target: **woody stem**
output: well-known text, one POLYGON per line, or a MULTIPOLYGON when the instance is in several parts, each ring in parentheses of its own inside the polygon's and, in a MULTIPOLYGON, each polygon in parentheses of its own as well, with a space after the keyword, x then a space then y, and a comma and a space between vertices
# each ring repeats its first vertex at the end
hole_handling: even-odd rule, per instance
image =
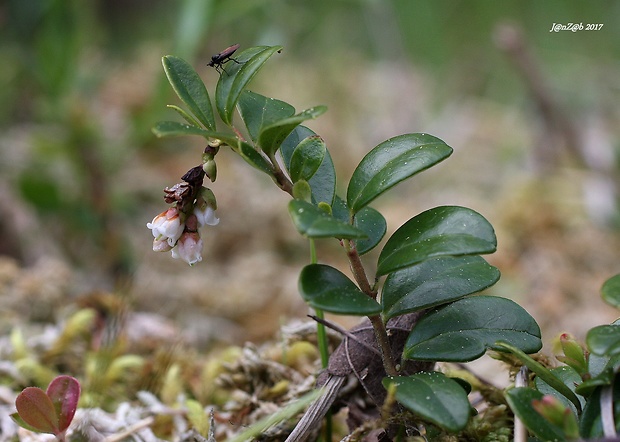
MULTIPOLYGON (((378 346, 380 350, 384 368, 387 374, 391 376, 397 376, 398 372, 395 366, 392 354, 386 327, 380 315, 373 315, 368 317, 374 330, 378 346)), ((352 272, 360 288, 366 295, 375 300, 377 297, 377 291, 371 287, 367 277, 359 254, 353 241, 345 239, 344 243, 352 272)))

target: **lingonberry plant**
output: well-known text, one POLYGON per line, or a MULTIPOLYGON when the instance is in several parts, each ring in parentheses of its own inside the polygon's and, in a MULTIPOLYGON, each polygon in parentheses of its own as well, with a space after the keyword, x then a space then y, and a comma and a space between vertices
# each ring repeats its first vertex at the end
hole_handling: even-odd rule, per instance
MULTIPOLYGON (((559 441, 606 438, 605 440, 616 440, 619 427, 615 417, 620 410, 620 388, 617 381, 618 372, 620 368, 620 319, 611 324, 594 327, 587 332, 585 347, 566 332, 559 337, 562 354, 555 357, 566 365, 549 369, 509 344, 503 343, 499 345, 517 356, 536 376, 534 385, 514 388, 507 392, 507 400, 514 413, 521 419, 530 432, 541 440, 555 440, 559 441)), ((601 290, 603 300, 615 307, 620 307, 620 273, 606 281, 601 290)))
MULTIPOLYGON (((283 49, 279 46, 258 46, 237 53, 233 64, 222 58, 215 94, 215 108, 226 130, 218 131, 209 93, 196 71, 185 61, 170 55, 162 59, 168 80, 187 109, 170 105, 186 122, 165 121, 157 124, 152 131, 159 137, 190 135, 204 137, 208 144, 199 165, 191 168, 179 183, 165 190, 165 202, 171 205, 147 225, 154 235, 154 251, 168 251, 192 265, 201 260, 200 226, 217 224, 215 195, 203 185, 205 177, 216 180, 216 156, 223 146, 272 180, 276 186, 292 197, 287 209, 296 228, 310 242, 312 261, 300 271, 299 290, 304 300, 315 310, 326 377, 320 381, 327 392, 339 390, 348 374, 356 375, 378 411, 398 402, 386 432, 413 431, 420 423, 454 433, 464 428, 472 414, 465 384, 434 370, 437 361, 464 362, 479 358, 489 349, 505 351, 508 347, 525 355, 541 349, 540 329, 531 315, 511 300, 493 296, 470 296, 496 284, 501 273, 480 256, 496 251, 496 238, 493 227, 481 214, 461 206, 440 206, 416 215, 395 231, 382 247, 377 262, 366 268, 361 257, 379 245, 388 229, 384 216, 368 205, 399 183, 443 161, 452 154, 452 148, 435 136, 423 133, 410 133, 393 137, 370 150, 354 170, 343 197, 336 193, 336 170, 325 141, 302 123, 322 115, 327 109, 321 105, 297 113, 291 104, 248 90, 249 83, 268 59, 283 49), (346 334, 343 345, 329 356, 323 336, 323 312, 367 317, 366 322, 346 334), (329 264, 329 256, 318 262, 313 241, 331 237, 339 241, 351 267, 349 276, 329 264), (236 109, 243 125, 234 124, 236 109), (396 412, 407 408, 411 413, 396 412)), ((299 433, 289 440, 301 440, 309 436, 299 433)), ((320 420, 326 410, 315 412, 320 420)))

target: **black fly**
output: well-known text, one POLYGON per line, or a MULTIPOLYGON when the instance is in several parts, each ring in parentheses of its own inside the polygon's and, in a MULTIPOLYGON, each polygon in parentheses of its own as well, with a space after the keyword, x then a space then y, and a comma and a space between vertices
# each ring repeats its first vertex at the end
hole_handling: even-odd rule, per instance
POLYGON ((228 74, 223 66, 228 60, 231 60, 238 64, 242 64, 235 60, 232 56, 234 53, 240 46, 239 44, 235 44, 225 49, 219 53, 211 57, 211 61, 207 65, 215 68, 217 72, 221 74, 220 69, 228 74))

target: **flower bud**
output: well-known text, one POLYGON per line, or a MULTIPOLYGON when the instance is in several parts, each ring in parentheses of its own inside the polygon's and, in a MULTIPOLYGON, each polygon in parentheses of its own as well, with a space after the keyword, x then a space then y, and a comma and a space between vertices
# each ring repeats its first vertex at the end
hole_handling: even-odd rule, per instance
POLYGON ((561 428, 567 437, 571 439, 578 438, 579 436, 578 424, 575 415, 571 409, 563 404, 560 400, 553 396, 549 395, 545 395, 539 400, 533 400, 532 403, 534 410, 551 423, 561 428))
POLYGON ((202 187, 195 204, 193 213, 197 218, 200 227, 207 225, 215 226, 219 223, 219 219, 214 212, 217 208, 217 204, 215 196, 211 190, 205 187, 202 187))
POLYGON ((574 369, 581 375, 582 375, 588 372, 588 361, 587 363, 588 353, 574 337, 568 333, 562 333, 559 338, 560 346, 564 355, 557 355, 556 358, 574 369))
POLYGON ((209 178, 212 183, 216 180, 217 172, 217 166, 215 161, 216 160, 210 159, 203 163, 203 170, 208 178, 209 178))
POLYGON ((306 180, 300 180, 295 182, 293 186, 293 197, 296 199, 302 200, 307 202, 311 202, 311 197, 312 193, 311 188, 309 184, 306 180))

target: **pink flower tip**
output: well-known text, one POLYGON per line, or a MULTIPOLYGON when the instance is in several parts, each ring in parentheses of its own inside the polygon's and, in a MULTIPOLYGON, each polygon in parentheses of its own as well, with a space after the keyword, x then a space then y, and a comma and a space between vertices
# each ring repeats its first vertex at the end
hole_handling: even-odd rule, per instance
POLYGON ((191 266, 203 260, 201 254, 203 246, 203 242, 198 232, 184 232, 179 239, 176 246, 172 250, 172 257, 176 259, 181 259, 186 262, 191 266))

